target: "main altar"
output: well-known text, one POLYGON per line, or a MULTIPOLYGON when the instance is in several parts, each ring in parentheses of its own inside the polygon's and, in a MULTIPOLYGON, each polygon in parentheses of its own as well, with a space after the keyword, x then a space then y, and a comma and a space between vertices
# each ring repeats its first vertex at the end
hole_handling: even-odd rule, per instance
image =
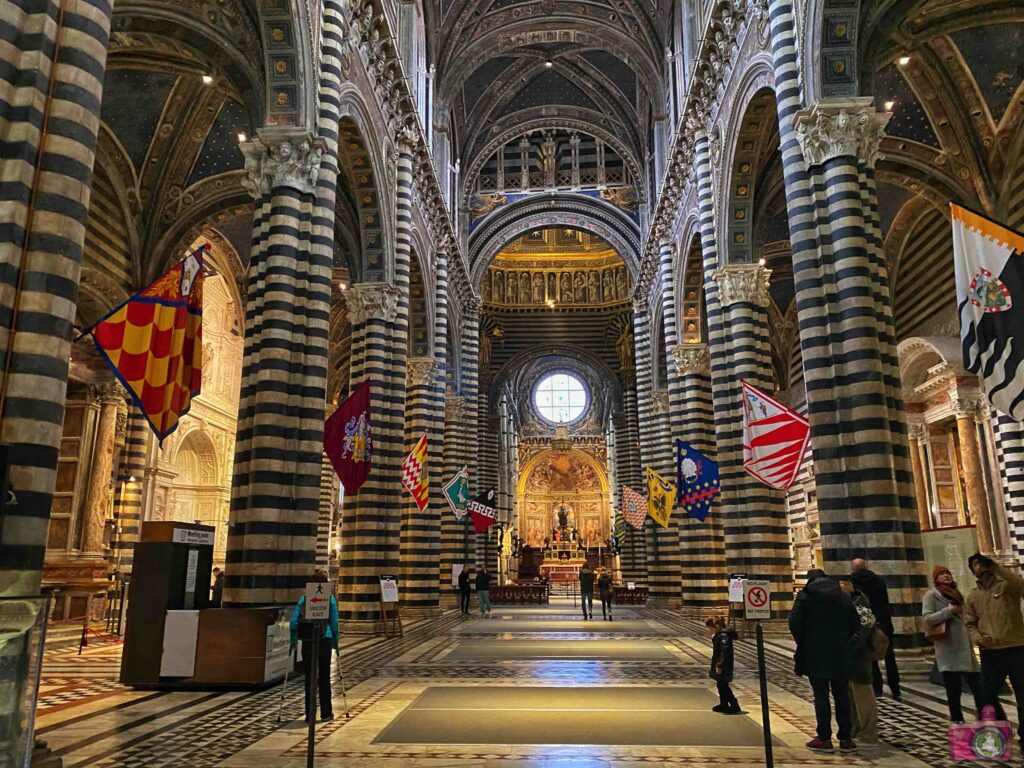
POLYGON ((578 580, 579 571, 586 561, 586 550, 582 538, 576 528, 570 523, 568 511, 563 501, 557 511, 557 526, 552 529, 550 537, 546 538, 544 544, 544 559, 540 567, 541 574, 553 583, 573 583, 578 580))

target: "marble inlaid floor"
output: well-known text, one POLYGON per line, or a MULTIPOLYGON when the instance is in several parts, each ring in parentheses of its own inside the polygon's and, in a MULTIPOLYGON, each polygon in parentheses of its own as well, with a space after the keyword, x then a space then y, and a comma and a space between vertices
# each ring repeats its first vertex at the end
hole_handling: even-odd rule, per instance
MULTIPOLYGON (((335 667, 335 722, 317 726, 316 766, 418 768, 422 766, 584 768, 657 764, 746 768, 764 765, 762 721, 752 638, 737 643, 737 693, 745 714, 731 718, 707 711, 717 699, 707 673, 710 647, 704 627, 670 612, 639 607, 618 608, 615 622, 583 622, 570 601, 541 607, 495 607, 493 619, 463 619, 450 611, 439 618, 408 623, 403 638, 346 637, 342 647, 350 717, 345 719, 338 671, 335 667)), ((89 646, 79 657, 76 647, 53 647, 47 653, 37 721, 38 732, 63 759, 66 767, 299 768, 306 765, 306 729, 301 721, 302 679, 290 681, 285 692, 282 723, 277 722, 282 686, 255 692, 160 692, 128 690, 117 683, 120 645, 89 646)), ((819 756, 802 747, 813 733, 813 713, 807 681, 792 676, 791 654, 784 640, 768 640, 770 718, 776 766, 874 766, 894 768, 953 765, 945 759, 946 724, 938 691, 924 680, 923 664, 908 663, 904 702, 879 701, 885 747, 852 755, 819 756)))

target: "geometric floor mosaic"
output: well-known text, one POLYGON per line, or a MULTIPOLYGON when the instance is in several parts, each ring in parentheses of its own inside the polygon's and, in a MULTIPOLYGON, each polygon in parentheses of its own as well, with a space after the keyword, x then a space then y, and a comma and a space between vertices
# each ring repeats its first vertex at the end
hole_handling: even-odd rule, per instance
MULTIPOLYGON (((599 768, 663 765, 752 767, 764 765, 760 702, 753 640, 738 640, 736 692, 746 713, 734 719, 706 711, 717 700, 708 674, 709 644, 705 627, 667 611, 637 607, 617 609, 615 623, 584 622, 569 603, 547 606, 495 607, 493 619, 463 619, 453 612, 406 625, 403 638, 344 637, 342 659, 351 718, 343 718, 339 677, 334 669, 335 721, 317 726, 316 765, 358 768, 487 767, 599 768)), ((64 760, 64 766, 96 768, 300 768, 305 765, 306 731, 301 720, 302 680, 291 679, 283 695, 283 722, 277 722, 283 688, 252 692, 135 692, 116 683, 121 646, 107 645, 71 653, 65 648, 47 650, 36 731, 64 760)), ((946 720, 938 692, 925 681, 927 664, 907 664, 904 701, 880 700, 882 748, 849 756, 812 754, 802 747, 813 732, 813 713, 806 681, 792 675, 792 659, 783 639, 769 639, 767 658, 771 722, 776 766, 878 766, 888 768, 955 765, 946 760, 946 720)))

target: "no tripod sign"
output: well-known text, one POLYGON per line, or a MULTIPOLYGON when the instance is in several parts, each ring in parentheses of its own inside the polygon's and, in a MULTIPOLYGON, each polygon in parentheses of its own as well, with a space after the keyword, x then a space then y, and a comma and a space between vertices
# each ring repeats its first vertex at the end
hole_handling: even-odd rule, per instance
POLYGON ((770 604, 770 580, 752 579, 747 579, 744 584, 744 595, 745 619, 752 620, 770 619, 771 615, 770 604))

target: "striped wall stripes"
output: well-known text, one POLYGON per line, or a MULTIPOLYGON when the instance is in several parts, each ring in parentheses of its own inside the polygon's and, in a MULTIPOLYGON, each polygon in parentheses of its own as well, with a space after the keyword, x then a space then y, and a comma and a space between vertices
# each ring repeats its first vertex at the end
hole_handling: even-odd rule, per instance
POLYGON ((1000 482, 1006 510, 1011 548, 1018 561, 1024 563, 1024 425, 997 411, 993 416, 992 421, 994 440, 999 467, 1000 482))
MULTIPOLYGON (((915 632, 916 601, 925 582, 922 572, 923 553, 916 512, 893 326, 890 290, 882 246, 870 147, 862 159, 826 150, 820 163, 808 170, 795 121, 835 113, 837 106, 826 101, 802 114, 793 0, 769 0, 769 14, 784 176, 790 225, 796 299, 813 448, 823 553, 826 566, 835 572, 847 572, 851 557, 864 556, 876 571, 887 577, 898 632, 915 632)), ((873 107, 846 104, 845 110, 866 109, 871 122, 873 107)), ((861 147, 861 140, 844 144, 861 147)))
MULTIPOLYGON (((499 476, 499 434, 501 427, 500 417, 488 412, 487 391, 481 391, 478 396, 478 452, 476 472, 477 483, 470 487, 474 496, 489 489, 497 490, 499 476)), ((485 564, 492 575, 497 575, 497 554, 493 527, 480 534, 473 534, 475 541, 475 555, 477 568, 485 564)))
POLYGON ((145 418, 133 404, 129 410, 125 442, 121 457, 121 466, 117 474, 118 492, 115 508, 117 534, 112 546, 113 563, 123 576, 131 576, 135 542, 139 541, 142 513, 142 505, 150 429, 145 418))
POLYGON ((63 422, 71 337, 86 229, 112 7, 108 0, 37 0, 0 4, 0 27, 4 44, 0 52, 0 121, 4 125, 0 147, 5 183, 0 186, 0 355, 5 363, 0 373, 0 442, 11 445, 11 481, 20 503, 5 516, 2 535, 4 557, 0 563, 0 595, 38 595, 63 422))
MULTIPOLYGON (((635 370, 623 370, 623 411, 619 416, 621 431, 616 427, 616 457, 618 462, 617 475, 619 486, 616 490, 616 504, 621 505, 621 486, 625 484, 639 493, 644 494, 644 481, 640 457, 635 370)), ((620 557, 620 564, 624 580, 646 585, 648 581, 648 572, 646 556, 646 542, 643 530, 635 530, 630 525, 620 557)))
POLYGON ((330 561, 330 546, 331 534, 334 518, 335 503, 338 493, 338 485, 337 476, 327 456, 322 454, 318 517, 317 521, 315 565, 319 568, 328 568, 330 561))

